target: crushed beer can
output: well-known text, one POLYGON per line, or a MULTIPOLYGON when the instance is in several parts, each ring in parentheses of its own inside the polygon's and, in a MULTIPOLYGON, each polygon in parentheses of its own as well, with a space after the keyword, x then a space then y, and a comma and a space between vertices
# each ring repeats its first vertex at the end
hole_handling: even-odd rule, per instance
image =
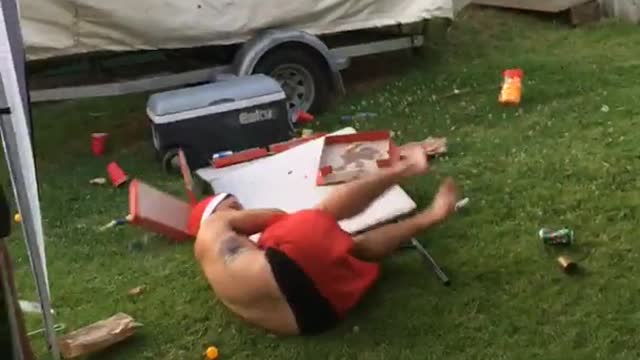
POLYGON ((573 229, 567 228, 563 228, 558 230, 554 230, 546 228, 539 229, 539 238, 547 245, 572 245, 575 241, 575 233, 573 229))

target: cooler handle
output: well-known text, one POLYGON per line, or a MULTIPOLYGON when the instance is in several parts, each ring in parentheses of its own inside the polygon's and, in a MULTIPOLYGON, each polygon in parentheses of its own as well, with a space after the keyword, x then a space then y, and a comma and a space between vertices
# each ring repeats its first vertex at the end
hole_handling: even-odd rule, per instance
POLYGON ((236 100, 232 98, 223 98, 221 99, 217 99, 212 101, 207 105, 209 106, 213 106, 222 104, 226 103, 235 102, 236 100))

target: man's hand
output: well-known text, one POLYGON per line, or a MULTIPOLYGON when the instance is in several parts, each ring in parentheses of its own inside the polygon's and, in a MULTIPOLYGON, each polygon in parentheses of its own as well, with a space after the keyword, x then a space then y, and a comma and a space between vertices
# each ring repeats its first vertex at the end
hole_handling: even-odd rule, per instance
POLYGON ((428 171, 429 167, 427 157, 423 149, 419 144, 414 144, 416 145, 402 147, 400 150, 400 158, 395 165, 400 173, 405 177, 409 177, 424 174, 428 171))
POLYGON ((429 209, 430 214, 438 221, 441 221, 445 219, 450 215, 455 212, 455 206, 459 196, 458 190, 452 178, 446 178, 440 187, 429 209))

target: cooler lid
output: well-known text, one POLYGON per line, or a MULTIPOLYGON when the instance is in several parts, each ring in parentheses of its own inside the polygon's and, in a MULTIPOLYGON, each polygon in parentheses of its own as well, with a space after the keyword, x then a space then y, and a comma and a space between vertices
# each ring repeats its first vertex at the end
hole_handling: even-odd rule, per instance
POLYGON ((204 108, 211 108, 209 112, 216 113, 216 107, 227 108, 234 103, 240 103, 247 100, 274 97, 273 101, 281 99, 285 97, 284 93, 278 82, 268 76, 260 74, 239 77, 218 82, 159 93, 152 95, 149 99, 147 105, 147 113, 156 117, 204 108))

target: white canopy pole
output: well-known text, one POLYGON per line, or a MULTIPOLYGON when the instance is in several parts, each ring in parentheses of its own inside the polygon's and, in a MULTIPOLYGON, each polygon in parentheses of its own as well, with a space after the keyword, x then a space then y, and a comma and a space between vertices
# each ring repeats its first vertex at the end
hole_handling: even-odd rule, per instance
POLYGON ((18 208, 22 216, 22 227, 42 310, 45 333, 49 347, 55 360, 60 359, 54 327, 54 321, 51 311, 50 296, 46 264, 44 240, 39 203, 39 197, 34 158, 30 135, 30 107, 25 72, 25 55, 19 20, 19 11, 15 0, 1 0, 0 5, 0 79, 2 83, 2 95, 5 99, 9 114, 3 115, 0 122, 0 132, 18 208))

